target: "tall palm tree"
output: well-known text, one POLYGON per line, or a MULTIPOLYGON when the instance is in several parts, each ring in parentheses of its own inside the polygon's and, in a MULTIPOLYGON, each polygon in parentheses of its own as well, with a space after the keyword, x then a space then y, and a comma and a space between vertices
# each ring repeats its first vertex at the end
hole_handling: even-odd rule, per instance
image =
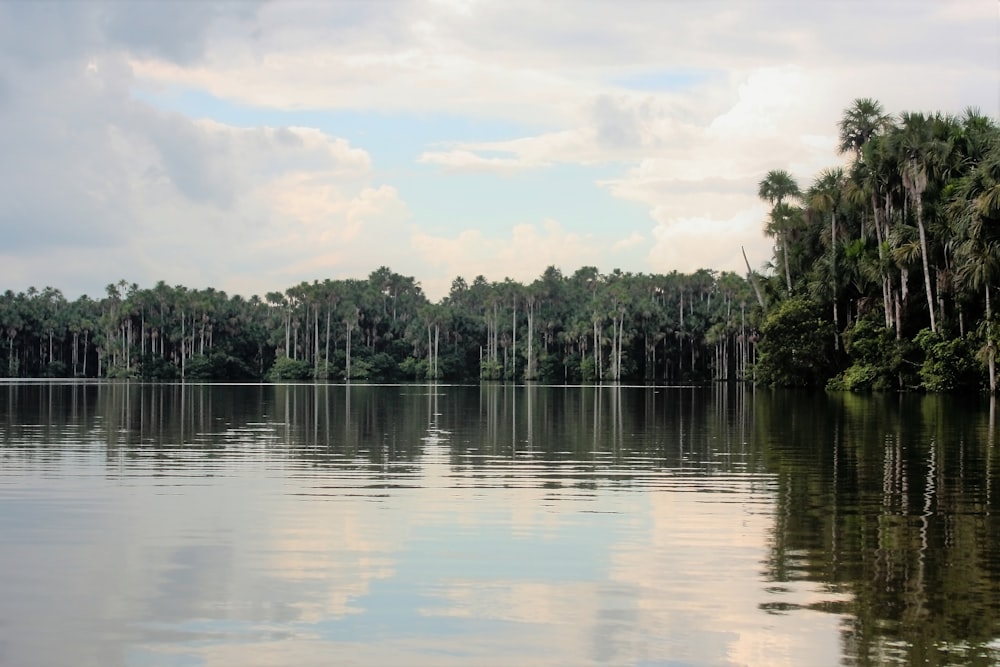
POLYGON ((891 115, 885 113, 881 104, 873 98, 857 98, 849 107, 844 110, 844 114, 838 126, 839 130, 839 141, 838 148, 841 153, 853 152, 856 160, 862 160, 862 148, 873 136, 882 132, 891 122, 891 115))
MULTIPOLYGON (((889 216, 887 189, 883 143, 874 141, 883 137, 893 126, 893 115, 885 113, 881 103, 872 98, 857 98, 845 111, 838 125, 839 135, 838 151, 842 153, 850 152, 855 155, 850 177, 869 197, 873 216, 872 226, 875 231, 879 250, 880 264, 883 268, 887 264, 886 249, 883 242, 888 235, 889 216)), ((886 328, 892 325, 892 302, 893 290, 888 272, 882 271, 881 283, 883 296, 883 306, 886 328)))
POLYGON ((772 205, 772 210, 769 223, 765 232, 776 237, 781 245, 785 272, 787 292, 791 295, 792 287, 789 264, 788 237, 792 220, 792 208, 784 203, 785 199, 801 196, 801 192, 793 177, 786 170, 770 170, 759 184, 758 189, 758 196, 772 205))
POLYGON ((925 288, 932 332, 937 332, 933 289, 931 283, 927 237, 924 218, 924 194, 934 173, 942 158, 946 148, 934 135, 934 119, 918 112, 906 112, 901 116, 902 125, 892 138, 898 157, 903 187, 913 208, 918 227, 925 288))
POLYGON ((997 385, 995 365, 998 343, 996 334, 998 328, 992 317, 991 292, 994 285, 1000 281, 1000 145, 994 145, 991 151, 975 169, 959 181, 950 208, 955 215, 962 240, 957 244, 956 257, 959 263, 958 278, 974 290, 982 289, 985 296, 985 318, 981 327, 985 343, 980 355, 986 362, 989 370, 990 390, 995 393, 997 385))
MULTIPOLYGON (((837 283, 836 257, 837 251, 837 214, 842 198, 846 182, 845 174, 841 167, 822 170, 807 192, 806 199, 809 207, 818 213, 830 213, 830 246, 829 250, 830 268, 834 287, 837 283)), ((839 349, 839 326, 838 301, 835 286, 832 300, 833 316, 835 331, 834 335, 835 349, 839 349)))
POLYGON ((879 253, 879 264, 882 275, 883 303, 887 328, 891 328, 895 317, 898 338, 900 336, 899 325, 900 308, 906 283, 902 275, 895 285, 892 276, 894 268, 890 251, 894 250, 893 242, 900 236, 893 232, 893 222, 900 219, 898 212, 902 208, 899 194, 903 191, 899 170, 899 155, 895 145, 895 137, 899 131, 896 126, 888 126, 886 133, 872 136, 862 149, 863 159, 855 162, 852 174, 861 180, 870 195, 874 226, 879 253))

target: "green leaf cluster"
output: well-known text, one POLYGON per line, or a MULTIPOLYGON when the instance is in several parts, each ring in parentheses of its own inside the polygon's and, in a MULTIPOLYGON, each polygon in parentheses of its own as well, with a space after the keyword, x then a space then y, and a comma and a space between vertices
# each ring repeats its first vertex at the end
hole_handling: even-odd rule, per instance
POLYGON ((825 384, 833 367, 833 327, 819 313, 816 305, 807 299, 794 297, 781 302, 776 309, 769 313, 762 328, 762 339, 758 346, 760 357, 756 368, 757 380, 768 385, 787 387, 820 387, 825 384))
POLYGON ((876 99, 855 100, 845 111, 838 128, 846 165, 822 170, 808 187, 801 187, 789 172, 774 168, 761 179, 757 193, 771 208, 762 230, 776 241, 769 271, 758 280, 772 310, 784 300, 807 300, 832 328, 833 356, 816 358, 814 369, 800 367, 780 345, 783 338, 795 335, 766 325, 756 377, 772 384, 813 385, 827 372, 829 388, 846 390, 919 389, 927 391, 996 390, 996 337, 983 323, 992 320, 995 291, 1000 281, 1000 124, 973 108, 959 115, 907 111, 897 114, 886 113, 876 99), (767 342, 767 336, 778 337, 779 347, 767 342))

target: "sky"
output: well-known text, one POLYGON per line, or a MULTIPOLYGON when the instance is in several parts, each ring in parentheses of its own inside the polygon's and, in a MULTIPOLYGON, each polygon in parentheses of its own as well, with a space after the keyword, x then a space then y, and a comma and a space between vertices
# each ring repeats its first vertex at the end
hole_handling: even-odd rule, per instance
POLYGON ((151 288, 157 281, 250 296, 322 279, 363 278, 381 266, 416 279, 433 301, 446 295, 454 278, 531 281, 552 264, 568 275, 583 266, 647 273, 691 272, 701 268, 745 274, 742 247, 756 269, 770 261, 774 243, 762 234, 766 209, 755 193, 768 169, 786 169, 806 188, 821 169, 846 163, 836 149, 837 120, 856 97, 875 97, 889 110, 960 112, 970 106, 1000 116, 1000 4, 995 0, 699 0, 430 0, 170 2, 0 1, 0 290, 55 286, 68 297, 102 296, 106 285, 122 279, 151 288))

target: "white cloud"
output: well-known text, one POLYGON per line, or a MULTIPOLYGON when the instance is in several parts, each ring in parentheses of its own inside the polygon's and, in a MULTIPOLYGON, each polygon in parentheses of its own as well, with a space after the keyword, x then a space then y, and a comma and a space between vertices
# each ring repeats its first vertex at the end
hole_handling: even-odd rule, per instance
POLYGON ((637 232, 632 232, 630 235, 617 241, 612 245, 612 249, 617 252, 629 249, 638 246, 646 241, 645 237, 637 232))
POLYGON ((691 272, 708 267, 745 274, 745 265, 740 248, 745 248, 752 267, 757 270, 772 256, 772 242, 763 238, 759 232, 765 212, 763 205, 757 205, 738 212, 729 218, 697 217, 668 219, 658 223, 653 230, 653 243, 648 255, 648 261, 653 270, 664 272, 675 270, 682 272, 691 272))
POLYGON ((121 57, 97 56, 35 72, 39 85, 28 85, 22 77, 13 80, 20 93, 0 109, 11 158, 0 167, 0 195, 10 203, 0 215, 8 239, 2 254, 5 279, 21 290, 29 284, 55 284, 72 297, 81 293, 100 294, 104 285, 123 277, 148 285, 157 280, 245 293, 282 289, 301 280, 332 276, 367 274, 386 239, 406 235, 407 210, 394 187, 374 181, 370 155, 347 141, 309 127, 237 127, 212 119, 196 119, 157 110, 130 95, 131 74, 121 57))
POLYGON ((548 266, 573 267, 597 263, 601 256, 601 242, 596 238, 569 232, 556 220, 545 220, 540 227, 525 223, 515 225, 510 231, 509 237, 489 236, 478 230, 467 229, 452 237, 435 236, 420 232, 413 235, 413 248, 421 259, 429 265, 444 270, 437 273, 441 278, 423 281, 425 292, 436 297, 446 294, 453 278, 459 276, 469 280, 479 275, 499 281, 507 277, 526 283, 540 276, 548 266))
POLYGON ((532 167, 548 166, 545 162, 534 163, 521 157, 488 157, 463 148, 445 151, 431 151, 423 153, 418 161, 422 163, 440 165, 451 171, 484 171, 502 173, 510 173, 532 167))
POLYGON ((976 0, 868 3, 865 22, 833 3, 636 3, 626 12, 611 2, 490 3, 467 0, 396 0, 378 3, 155 4, 148 12, 113 3, 76 3, 54 13, 35 3, 0 4, 0 192, 5 242, 2 277, 14 288, 60 281, 66 292, 89 291, 125 274, 132 280, 212 284, 232 290, 280 289, 297 280, 365 274, 383 263, 445 289, 456 274, 534 278, 546 266, 608 265, 634 258, 643 238, 654 239, 645 266, 621 266, 627 270, 669 270, 703 266, 742 271, 741 256, 724 257, 719 249, 746 245, 756 263, 768 260, 770 241, 763 240, 755 185, 768 169, 787 168, 805 185, 822 168, 841 161, 834 151, 836 120, 854 97, 875 96, 888 108, 957 111, 970 104, 997 113, 996 9, 976 0), (550 196, 576 197, 580 188, 601 188, 626 205, 639 203, 650 213, 644 227, 623 226, 604 210, 574 218, 554 213, 543 201, 475 200, 491 212, 492 228, 432 215, 404 201, 414 160, 440 169, 422 169, 428 197, 472 200, 482 194, 454 187, 456 171, 483 181, 524 171, 550 196), (350 112, 371 122, 364 135, 281 122, 288 110, 350 112), (377 146, 394 132, 420 133, 425 117, 434 134, 406 136, 417 148, 401 157, 377 146), (188 102, 185 114, 154 108, 174 97, 188 102), (567 175, 566 165, 590 167, 600 181, 567 175), (615 225, 599 241, 577 231, 615 225), (555 228, 522 222, 558 218, 555 228), (441 120, 456 119, 453 135, 441 120), (480 121, 492 128, 476 137, 480 121))

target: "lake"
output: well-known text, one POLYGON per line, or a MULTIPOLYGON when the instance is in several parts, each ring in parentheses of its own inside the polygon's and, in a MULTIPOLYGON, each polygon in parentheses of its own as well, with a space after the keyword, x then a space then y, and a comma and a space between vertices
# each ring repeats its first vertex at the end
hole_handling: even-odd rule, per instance
POLYGON ((0 664, 7 666, 633 665, 637 666, 1000 664, 1000 487, 995 406, 987 397, 783 393, 731 387, 593 387, 404 385, 33 383, 0 383, 0 664))

